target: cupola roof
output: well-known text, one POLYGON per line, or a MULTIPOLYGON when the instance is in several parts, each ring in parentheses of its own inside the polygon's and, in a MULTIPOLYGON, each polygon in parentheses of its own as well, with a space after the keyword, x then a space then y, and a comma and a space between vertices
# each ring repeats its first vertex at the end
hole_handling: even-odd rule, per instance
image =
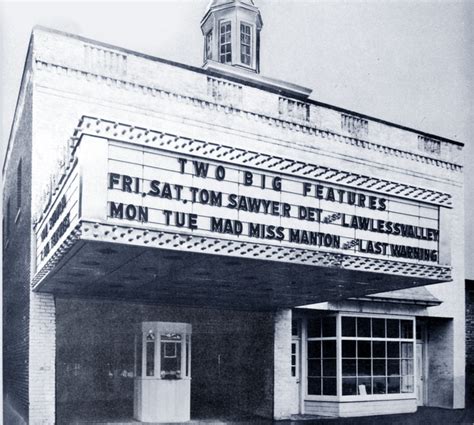
POLYGON ((211 0, 208 5, 208 9, 219 6, 227 4, 236 3, 240 3, 255 6, 255 4, 253 0, 211 0))

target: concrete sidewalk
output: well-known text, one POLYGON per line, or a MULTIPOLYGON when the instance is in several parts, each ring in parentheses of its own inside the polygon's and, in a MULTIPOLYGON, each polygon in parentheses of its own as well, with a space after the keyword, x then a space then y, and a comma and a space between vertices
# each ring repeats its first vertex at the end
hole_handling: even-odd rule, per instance
MULTIPOLYGON (((214 420, 210 419, 200 420, 192 420, 182 425, 381 425, 431 425, 474 424, 474 405, 465 409, 456 410, 426 407, 419 407, 416 413, 410 414, 371 416, 352 418, 305 417, 282 421, 274 421, 255 418, 224 419, 214 420)), ((141 423, 132 419, 96 420, 72 420, 56 425, 137 425, 141 423)), ((4 403, 5 424, 12 425, 26 425, 19 415, 12 408, 8 402, 4 403)))
POLYGON ((460 409, 456 410, 427 407, 419 407, 417 413, 394 415, 372 416, 353 418, 325 418, 294 420, 277 422, 276 424, 299 425, 318 425, 322 424, 333 425, 403 425, 431 425, 474 424, 474 406, 464 409, 460 409))

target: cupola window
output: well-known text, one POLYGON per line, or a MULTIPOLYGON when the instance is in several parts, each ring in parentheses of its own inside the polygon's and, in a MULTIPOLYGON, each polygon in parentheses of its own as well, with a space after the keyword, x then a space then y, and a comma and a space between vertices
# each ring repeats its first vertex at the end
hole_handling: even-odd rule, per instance
POLYGON ((212 30, 206 34, 205 51, 205 59, 207 60, 211 60, 212 58, 212 36, 213 38, 212 30))
POLYGON ((220 51, 219 60, 222 63, 231 63, 232 61, 231 33, 231 23, 229 21, 220 23, 220 33, 219 46, 220 44, 219 53, 220 51))
POLYGON ((250 25, 241 22, 240 29, 240 37, 241 57, 241 61, 243 65, 251 66, 252 60, 251 56, 252 34, 252 29, 250 25))
POLYGON ((260 33, 263 24, 260 12, 252 0, 211 0, 201 23, 201 29, 204 41, 203 58, 203 68, 208 69, 225 70, 228 66, 235 67, 238 72, 245 71, 259 73, 260 69, 260 33))

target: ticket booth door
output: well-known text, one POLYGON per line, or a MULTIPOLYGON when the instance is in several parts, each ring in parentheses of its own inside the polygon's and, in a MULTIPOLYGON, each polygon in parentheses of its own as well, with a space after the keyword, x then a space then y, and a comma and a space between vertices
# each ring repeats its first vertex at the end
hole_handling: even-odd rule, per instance
POLYGON ((135 340, 135 371, 134 394, 134 418, 143 422, 185 422, 190 420, 191 350, 191 325, 184 323, 160 322, 143 322, 137 329, 135 340))

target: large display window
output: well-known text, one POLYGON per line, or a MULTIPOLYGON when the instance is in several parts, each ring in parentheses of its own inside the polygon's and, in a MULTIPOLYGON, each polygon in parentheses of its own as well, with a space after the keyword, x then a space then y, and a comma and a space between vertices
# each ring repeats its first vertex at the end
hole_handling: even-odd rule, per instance
POLYGON ((335 398, 348 399, 348 397, 375 399, 381 397, 404 395, 414 396, 415 389, 414 380, 415 323, 413 318, 382 317, 355 315, 341 313, 322 317, 312 317, 306 319, 306 393, 309 398, 335 398))

